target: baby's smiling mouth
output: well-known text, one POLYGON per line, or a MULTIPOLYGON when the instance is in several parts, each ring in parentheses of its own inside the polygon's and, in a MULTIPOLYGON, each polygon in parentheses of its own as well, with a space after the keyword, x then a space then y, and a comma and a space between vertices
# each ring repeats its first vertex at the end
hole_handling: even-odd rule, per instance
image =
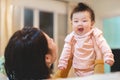
POLYGON ((84 29, 82 28, 78 28, 78 31, 82 32, 84 29))

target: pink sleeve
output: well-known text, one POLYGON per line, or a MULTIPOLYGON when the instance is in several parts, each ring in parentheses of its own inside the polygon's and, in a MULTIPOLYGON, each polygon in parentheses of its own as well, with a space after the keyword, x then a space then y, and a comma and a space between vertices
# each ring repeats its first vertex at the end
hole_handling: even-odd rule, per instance
POLYGON ((70 59, 71 51, 71 47, 69 43, 65 43, 64 46, 64 47, 59 60, 58 68, 62 66, 62 67, 66 68, 68 63, 69 57, 70 59))
POLYGON ((105 39, 102 34, 102 31, 98 30, 100 29, 95 28, 95 31, 94 29, 93 34, 96 40, 96 42, 104 56, 104 61, 105 63, 108 59, 109 60, 114 62, 114 56, 112 52, 110 47, 105 39))
POLYGON ((69 58, 70 58, 72 53, 71 48, 71 43, 72 35, 68 35, 65 39, 65 43, 59 60, 58 68, 61 67, 62 67, 66 68, 68 63, 69 58))

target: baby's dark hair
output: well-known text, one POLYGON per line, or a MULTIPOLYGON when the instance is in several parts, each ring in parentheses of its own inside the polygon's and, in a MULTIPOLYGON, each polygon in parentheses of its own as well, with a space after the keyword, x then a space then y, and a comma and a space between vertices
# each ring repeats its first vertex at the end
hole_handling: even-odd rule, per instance
POLYGON ((73 14, 77 12, 89 11, 87 12, 89 12, 91 17, 91 21, 95 21, 95 15, 93 9, 92 11, 92 7, 91 9, 87 4, 83 3, 78 3, 78 4, 73 10, 71 14, 70 18, 72 21, 73 14))

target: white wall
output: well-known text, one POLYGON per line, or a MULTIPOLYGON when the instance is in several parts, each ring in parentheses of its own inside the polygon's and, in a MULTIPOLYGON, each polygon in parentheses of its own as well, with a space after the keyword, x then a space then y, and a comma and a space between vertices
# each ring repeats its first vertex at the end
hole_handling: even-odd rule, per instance
POLYGON ((12 3, 13 5, 17 6, 26 7, 34 9, 46 10, 52 12, 61 13, 66 14, 66 4, 62 2, 51 0, 18 0, 20 1, 16 0, 13 0, 12 3))

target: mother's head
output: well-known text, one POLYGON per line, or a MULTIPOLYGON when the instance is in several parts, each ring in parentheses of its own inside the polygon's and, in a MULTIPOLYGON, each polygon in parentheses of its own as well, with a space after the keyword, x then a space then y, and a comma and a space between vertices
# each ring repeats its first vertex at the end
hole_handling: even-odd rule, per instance
POLYGON ((5 67, 7 75, 10 80, 20 80, 27 79, 27 80, 34 79, 32 80, 39 79, 45 79, 50 77, 51 70, 50 69, 51 64, 55 61, 56 57, 56 51, 57 53, 56 45, 50 37, 42 31, 36 28, 24 28, 21 30, 19 30, 14 33, 10 39, 5 49, 5 55, 4 53, 5 59, 5 67))

